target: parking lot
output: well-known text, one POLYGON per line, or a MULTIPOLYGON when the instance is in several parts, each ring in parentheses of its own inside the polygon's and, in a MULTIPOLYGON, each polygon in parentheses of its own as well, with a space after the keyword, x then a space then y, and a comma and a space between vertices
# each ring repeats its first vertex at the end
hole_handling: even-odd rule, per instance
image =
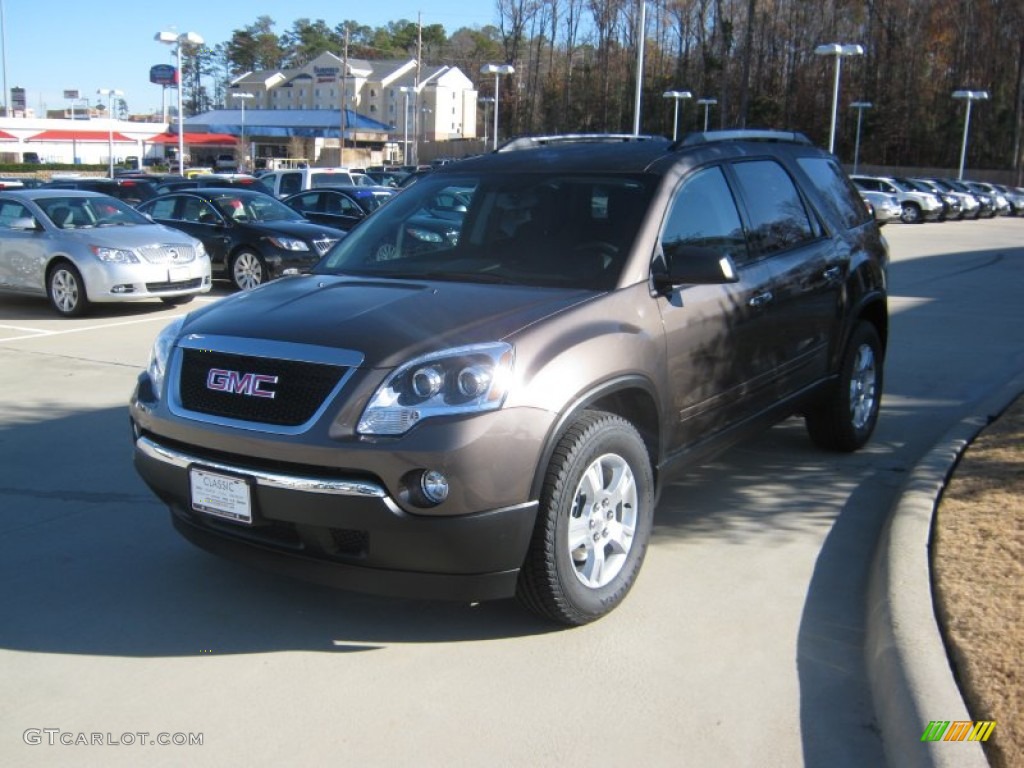
MULTIPOLYGON (((101 306, 86 319, 59 319, 44 300, 0 295, 0 674, 6 693, 0 705, 0 763, 12 765, 226 765, 328 764, 344 766, 540 766, 595 762, 652 766, 860 766, 885 764, 864 669, 864 596, 875 541, 909 469, 949 428, 1024 368, 1024 218, 884 227, 891 247, 891 339, 881 421, 871 445, 856 455, 824 455, 812 447, 799 420, 790 420, 665 490, 656 513, 654 537, 643 572, 628 600, 610 616, 578 630, 557 629, 530 616, 510 601, 478 605, 420 602, 347 594, 275 577, 218 559, 191 547, 172 531, 166 512, 132 470, 126 402, 158 330, 185 309, 154 302, 101 306)), ((188 307, 219 299, 231 291, 224 283, 188 307)))

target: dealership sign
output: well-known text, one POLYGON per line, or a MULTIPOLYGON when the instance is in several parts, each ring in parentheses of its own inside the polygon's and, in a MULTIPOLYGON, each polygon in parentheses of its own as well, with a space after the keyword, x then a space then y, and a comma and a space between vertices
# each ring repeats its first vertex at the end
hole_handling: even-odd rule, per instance
POLYGON ((177 69, 173 66, 165 64, 151 66, 149 77, 151 83, 162 85, 176 85, 178 82, 178 74, 177 69))

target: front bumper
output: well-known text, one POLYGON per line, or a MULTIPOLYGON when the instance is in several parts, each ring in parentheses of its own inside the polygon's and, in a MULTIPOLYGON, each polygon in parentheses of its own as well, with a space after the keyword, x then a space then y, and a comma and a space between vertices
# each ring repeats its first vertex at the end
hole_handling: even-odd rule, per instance
POLYGON ((290 576, 351 590, 395 596, 470 601, 504 598, 514 594, 518 573, 532 534, 536 513, 536 502, 470 514, 446 517, 412 515, 401 510, 382 486, 372 481, 272 472, 199 456, 145 435, 136 435, 134 461, 140 476, 169 507, 175 527, 191 542, 211 552, 290 576), (251 486, 253 523, 249 525, 228 521, 192 509, 189 473, 194 466, 246 479, 251 486))
POLYGON ((76 262, 82 274, 89 300, 93 302, 112 302, 192 295, 209 292, 212 286, 210 263, 206 258, 195 260, 188 264, 172 266, 151 264, 111 264, 92 260, 86 263, 76 262))

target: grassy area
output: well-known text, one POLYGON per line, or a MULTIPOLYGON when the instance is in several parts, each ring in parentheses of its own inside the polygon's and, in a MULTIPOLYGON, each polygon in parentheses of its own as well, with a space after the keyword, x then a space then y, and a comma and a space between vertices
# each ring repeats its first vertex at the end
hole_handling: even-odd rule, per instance
MULTIPOLYGON (((1021 659, 1024 654, 1024 396, 981 434, 965 453, 947 487, 937 511, 932 549, 932 566, 937 611, 949 654, 972 719, 998 721, 992 737, 985 747, 993 768, 1024 766, 1024 686, 1021 679, 1021 659)), ((947 717, 942 713, 933 713, 936 718, 947 717)))

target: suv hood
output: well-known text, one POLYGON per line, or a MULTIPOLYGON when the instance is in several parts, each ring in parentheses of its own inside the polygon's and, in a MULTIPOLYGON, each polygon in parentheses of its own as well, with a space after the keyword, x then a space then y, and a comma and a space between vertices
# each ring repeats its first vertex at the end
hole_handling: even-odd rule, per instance
POLYGON ((596 297, 592 291, 450 282, 304 275, 280 279, 254 290, 238 294, 189 315, 181 333, 264 339, 359 351, 367 367, 392 367, 427 352, 468 344, 502 340, 531 323, 596 297))

